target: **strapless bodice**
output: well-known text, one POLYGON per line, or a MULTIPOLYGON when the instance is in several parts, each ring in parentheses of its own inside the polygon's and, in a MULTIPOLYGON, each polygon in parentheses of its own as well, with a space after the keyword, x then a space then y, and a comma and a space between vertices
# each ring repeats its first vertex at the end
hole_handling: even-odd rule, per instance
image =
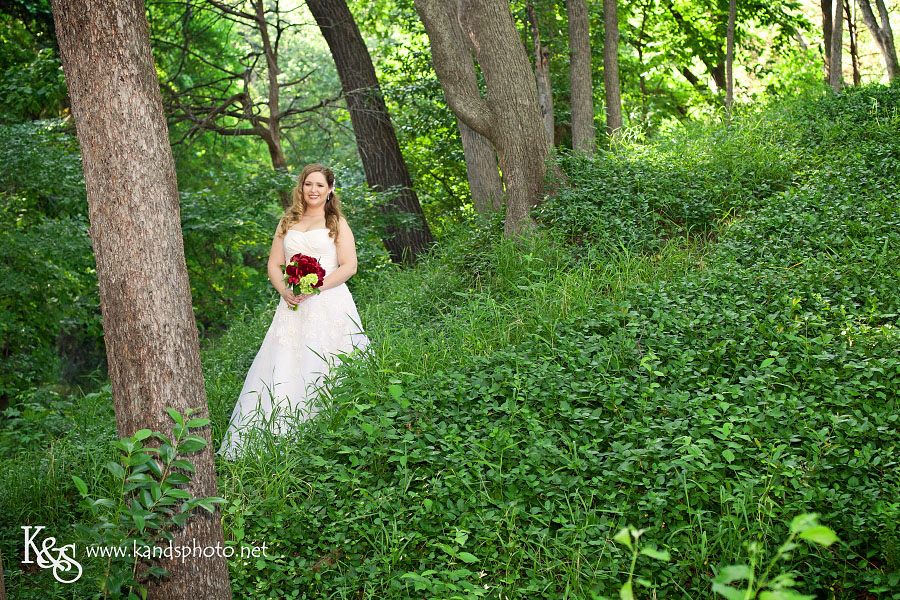
POLYGON ((316 258, 328 275, 338 267, 337 250, 333 239, 329 235, 330 230, 326 228, 320 228, 307 231, 302 231, 290 229, 284 237, 284 245, 285 261, 289 261, 294 254, 301 253, 316 258))

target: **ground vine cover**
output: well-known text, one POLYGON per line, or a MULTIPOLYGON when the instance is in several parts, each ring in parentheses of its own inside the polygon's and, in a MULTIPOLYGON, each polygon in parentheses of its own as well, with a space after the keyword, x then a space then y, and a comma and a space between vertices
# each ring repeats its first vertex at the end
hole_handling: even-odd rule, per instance
MULTIPOLYGON (((272 452, 220 467, 227 539, 274 547, 274 556, 230 564, 235 598, 614 598, 627 577, 631 555, 612 539, 625 524, 647 529, 640 541, 670 554, 668 563, 638 557, 636 597, 712 598, 711 581, 724 565, 746 562, 748 541, 775 552, 795 515, 814 511, 841 539, 827 549, 800 544, 783 570, 797 572, 798 590, 822 598, 900 598, 900 471, 898 467, 900 363, 900 86, 852 89, 840 97, 802 99, 739 118, 727 130, 720 124, 696 128, 645 147, 626 147, 593 160, 563 159, 573 185, 536 214, 546 233, 522 248, 499 242, 496 223, 484 224, 445 245, 416 270, 359 279, 354 290, 377 350, 372 360, 351 364, 330 399, 332 409, 297 442, 276 444, 272 452)), ((51 451, 35 450, 7 459, 3 511, 18 521, 67 524, 87 517, 67 510, 63 495, 75 487, 55 472, 76 473, 93 486, 105 482, 98 453, 86 461, 84 446, 108 444, 97 427, 62 438, 51 451)), ((263 311, 239 324, 205 355, 205 374, 218 437, 271 313, 263 311)), ((85 399, 71 418, 85 424, 104 417, 102 395, 85 399)), ((22 572, 12 572, 7 585, 22 581, 22 572)), ((58 585, 52 597, 72 597, 58 585)))

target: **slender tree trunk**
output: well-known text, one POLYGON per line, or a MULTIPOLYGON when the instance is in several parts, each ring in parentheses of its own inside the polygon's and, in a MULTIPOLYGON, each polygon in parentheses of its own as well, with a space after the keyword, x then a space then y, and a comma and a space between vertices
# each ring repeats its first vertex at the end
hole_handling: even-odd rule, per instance
MULTIPOLYGON (((456 117, 466 162, 467 176, 474 209, 479 212, 498 211, 503 208, 503 186, 498 168, 497 155, 489 139, 471 128, 460 118, 456 117)), ((472 97, 481 97, 470 44, 462 35, 461 29, 457 26, 451 31, 457 35, 454 48, 459 54, 454 58, 464 75, 459 82, 472 97)))
MULTIPOLYGON (((255 25, 260 34, 260 38, 266 62, 266 71, 268 83, 268 108, 269 116, 267 128, 262 128, 264 139, 267 145, 274 171, 287 171, 287 165, 283 150, 281 139, 281 118, 279 73, 277 43, 273 45, 269 32, 269 25, 266 18, 263 0, 253 0, 252 5, 255 25)), ((291 190, 282 190, 279 195, 283 211, 288 210, 293 202, 291 190)))
POLYGON ((876 4, 881 20, 881 26, 877 22, 869 0, 857 0, 859 6, 863 16, 863 20, 876 42, 884 58, 889 80, 900 77, 900 67, 888 13, 884 0, 876 0, 876 4))
MULTIPOLYGON (((171 407, 181 412, 194 407, 198 417, 208 416, 199 345, 184 254, 175 168, 150 43, 143 1, 53 0, 52 10, 82 156, 111 386, 119 436, 130 436, 143 427, 172 435, 173 423, 164 408, 171 407)), ((171 575, 164 580, 150 579, 148 598, 170 600, 231 599, 231 593, 226 558, 190 556, 183 560, 162 560, 171 575)), ((202 510, 173 533, 175 546, 224 547, 220 512, 211 515, 202 510)), ((187 491, 195 496, 218 496, 209 425, 195 432, 209 444, 190 458, 197 470, 187 491)))
POLYGON ((539 201, 550 148, 544 127, 533 74, 506 0, 459 0, 453 3, 442 0, 415 0, 415 6, 425 26, 430 42, 434 65, 448 103, 454 113, 470 127, 490 139, 497 151, 506 187, 505 235, 511 237, 528 228, 532 224, 528 211, 539 201), (463 37, 469 40, 485 78, 487 89, 487 97, 472 94, 466 82, 468 70, 460 61, 459 46, 463 37))
POLYGON ((606 99, 606 109, 607 131, 611 136, 621 129, 623 125, 618 63, 618 42, 619 38, 617 0, 603 0, 605 33, 605 40, 603 53, 604 67, 604 83, 606 99))
POLYGON ((375 191, 398 190, 384 210, 386 214, 410 213, 416 217, 416 227, 411 229, 397 225, 389 226, 384 243, 393 261, 397 263, 409 263, 429 247, 433 239, 415 192, 391 122, 370 55, 345 0, 307 0, 307 4, 330 48, 343 88, 368 184, 375 191))
POLYGON ((649 12, 656 0, 648 0, 642 11, 641 24, 635 45, 638 53, 638 63, 640 67, 639 82, 639 86, 641 93, 642 124, 646 126, 648 119, 648 113, 646 99, 648 94, 644 72, 644 60, 643 53, 646 42, 646 35, 645 30, 649 12))
POLYGON ((468 180, 474 208, 479 212, 499 211, 502 207, 503 199, 503 187, 498 168, 496 152, 488 139, 472 129, 457 117, 457 123, 461 138, 466 163, 468 180))
POLYGON ((836 93, 840 91, 843 85, 842 68, 843 25, 842 18, 843 13, 842 0, 832 0, 832 26, 831 49, 830 72, 829 84, 836 93))
POLYGON ((590 24, 586 0, 566 0, 570 54, 570 82, 572 125, 572 142, 574 150, 585 154, 593 153, 596 143, 596 137, 594 127, 592 71, 591 66, 590 24))
POLYGON ((857 37, 857 31, 856 22, 853 16, 852 8, 849 0, 843 0, 843 7, 847 21, 852 65, 854 86, 859 86, 861 82, 857 37))
POLYGON ((830 85, 831 75, 831 71, 830 67, 831 61, 831 44, 833 27, 832 18, 832 4, 833 0, 820 0, 822 14, 824 53, 824 77, 825 83, 830 85))
POLYGON ((726 85, 726 110, 730 118, 733 99, 734 78, 733 73, 734 44, 736 15, 736 0, 730 0, 728 21, 726 37, 726 76, 727 80, 726 85))
POLYGON ((538 24, 533 4, 529 3, 526 8, 528 13, 533 41, 534 63, 534 69, 540 107, 549 145, 553 145, 555 128, 554 119, 554 111, 550 78, 550 68, 549 63, 550 57, 549 47, 541 45, 538 24))

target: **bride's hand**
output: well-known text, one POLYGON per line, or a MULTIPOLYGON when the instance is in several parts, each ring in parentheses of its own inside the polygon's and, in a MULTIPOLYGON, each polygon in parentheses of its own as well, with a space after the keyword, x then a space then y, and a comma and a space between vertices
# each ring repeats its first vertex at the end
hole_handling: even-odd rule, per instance
POLYGON ((280 294, 288 305, 290 307, 292 307, 299 304, 303 296, 294 295, 290 289, 287 288, 280 292, 280 294))

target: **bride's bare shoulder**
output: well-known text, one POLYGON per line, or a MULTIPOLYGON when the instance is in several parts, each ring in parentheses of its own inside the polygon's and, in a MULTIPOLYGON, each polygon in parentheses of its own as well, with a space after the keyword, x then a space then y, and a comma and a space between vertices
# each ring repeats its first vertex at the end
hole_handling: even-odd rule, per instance
POLYGON ((282 226, 285 221, 287 217, 282 217, 279 221, 275 231, 275 239, 284 237, 282 226))

